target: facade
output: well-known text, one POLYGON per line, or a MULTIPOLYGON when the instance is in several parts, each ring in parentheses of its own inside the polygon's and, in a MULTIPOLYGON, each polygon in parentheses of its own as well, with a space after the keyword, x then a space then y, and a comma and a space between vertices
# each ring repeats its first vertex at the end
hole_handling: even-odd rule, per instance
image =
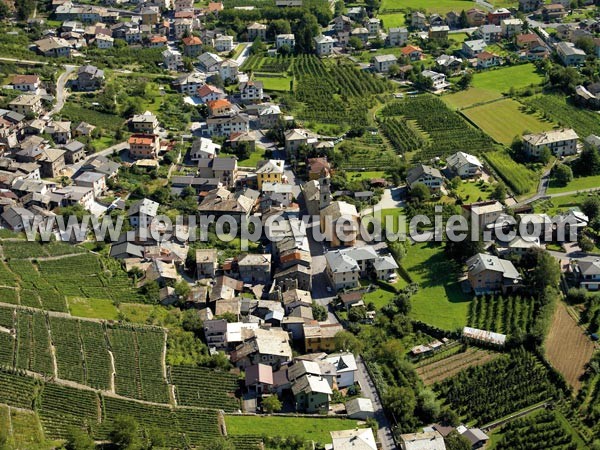
POLYGON ((377 72, 382 73, 387 73, 392 65, 397 64, 397 58, 393 55, 378 55, 373 57, 371 61, 374 68, 377 72))
POLYGON ((203 278, 214 278, 218 267, 218 254, 216 249, 197 249, 196 252, 196 275, 198 279, 203 278))
POLYGON ((423 164, 419 164, 411 169, 407 172, 407 184, 412 188, 417 183, 422 183, 434 192, 438 192, 443 186, 444 182, 444 178, 439 170, 435 168, 423 164))
POLYGON ((322 56, 327 56, 332 54, 333 52, 334 39, 329 36, 325 36, 321 35, 314 38, 315 42, 315 46, 316 54, 321 57, 322 56))
POLYGON ((388 31, 388 35, 387 39, 389 45, 393 47, 404 46, 408 41, 408 29, 401 27, 391 28, 388 31))
POLYGON ((505 294, 511 294, 517 289, 521 281, 521 277, 518 271, 510 261, 501 259, 496 256, 480 253, 470 258, 466 263, 468 270, 468 279, 475 294, 479 295, 491 293, 501 292, 505 294))
POLYGON ((259 162, 258 167, 256 171, 257 179, 257 185, 259 190, 262 190, 263 183, 269 182, 270 183, 283 183, 284 169, 285 162, 282 160, 267 160, 259 162))
POLYGON ((168 70, 173 71, 177 71, 182 67, 183 63, 182 56, 178 50, 168 49, 162 53, 164 67, 168 70))
POLYGON ((132 134, 128 140, 129 146, 129 154, 134 159, 157 159, 160 149, 160 141, 158 135, 148 134, 132 134))
POLYGON ((41 98, 39 95, 33 94, 22 94, 10 102, 8 105, 11 110, 24 115, 32 115, 36 116, 40 114, 43 110, 41 98))
POLYGON ((577 154, 577 144, 579 137, 573 129, 562 129, 544 132, 537 134, 523 135, 523 143, 524 149, 528 156, 533 157, 539 157, 542 148, 548 148, 554 156, 559 157, 577 154))
POLYGON ((482 174, 483 168, 482 162, 475 156, 462 152, 457 152, 447 158, 447 167, 462 178, 470 178, 477 177, 482 174))
POLYGON ((263 41, 266 41, 267 26, 263 24, 257 23, 256 22, 248 25, 247 30, 248 40, 252 42, 258 38, 259 38, 263 41))
POLYGON ((215 38, 214 43, 215 49, 219 52, 228 52, 232 51, 234 47, 233 38, 234 37, 226 35, 222 35, 215 38))
POLYGON ((288 46, 292 51, 295 47, 295 36, 292 34, 280 34, 276 36, 276 47, 279 51, 283 46, 288 46))
POLYGON ((241 100, 247 102, 261 101, 263 97, 263 83, 259 81, 250 81, 246 82, 239 83, 240 94, 241 100))
POLYGON ((562 62, 566 66, 578 66, 582 65, 585 61, 586 57, 586 53, 582 50, 576 47, 575 44, 568 42, 559 42, 556 46, 556 50, 558 55, 562 62))

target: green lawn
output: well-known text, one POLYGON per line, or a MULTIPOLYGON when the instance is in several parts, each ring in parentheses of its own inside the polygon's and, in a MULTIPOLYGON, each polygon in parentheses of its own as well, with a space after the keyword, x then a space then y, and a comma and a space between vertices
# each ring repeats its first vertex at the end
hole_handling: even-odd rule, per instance
POLYGON ((459 0, 383 0, 381 3, 380 11, 385 13, 385 10, 412 9, 424 9, 429 13, 445 14, 448 12, 453 10, 459 12, 464 9, 465 11, 469 9, 477 6, 476 2, 459 0))
POLYGON ((238 161, 238 166, 245 167, 256 167, 259 161, 263 160, 264 158, 264 151, 261 149, 257 149, 253 152, 252 152, 248 158, 243 160, 238 161))
POLYGON ((478 103, 482 103, 501 98, 501 94, 497 92, 480 88, 471 87, 469 89, 442 96, 442 99, 452 108, 461 109, 478 103))
POLYGON ((390 209, 377 210, 375 216, 380 219, 382 224, 382 228, 386 229, 386 221, 390 221, 391 229, 391 233, 396 233, 399 231, 406 232, 407 226, 400 224, 400 231, 399 228, 398 221, 400 216, 405 214, 404 208, 392 208, 390 209))
POLYGON ((463 110, 462 113, 496 141, 506 145, 510 145, 515 137, 520 136, 526 131, 536 133, 549 130, 553 128, 554 124, 544 119, 537 113, 526 113, 526 107, 513 99, 506 98, 498 101, 463 110))
POLYGON ((119 316, 119 311, 111 300, 99 299, 75 298, 68 298, 68 305, 71 315, 80 317, 110 320, 117 320, 119 316))
POLYGON ((356 181, 369 180, 377 178, 385 178, 385 171, 366 171, 362 172, 352 171, 345 171, 349 181, 356 181))
POLYGON ((405 14, 403 13, 393 13, 389 14, 381 14, 377 16, 382 22, 382 27, 386 29, 397 27, 402 27, 406 25, 405 14))
POLYGON ((458 195, 463 199, 465 203, 469 203, 474 202, 480 200, 478 199, 484 200, 488 199, 491 192, 491 187, 489 184, 465 180, 461 184, 457 191, 458 195))
POLYGON ((288 76, 274 77, 271 76, 267 77, 262 77, 258 74, 253 78, 256 80, 262 81, 263 83, 264 90, 269 91, 281 91, 290 92, 290 83, 293 78, 288 76))
POLYGON ((400 263, 407 271, 415 282, 419 282, 419 291, 411 298, 412 308, 411 314, 413 318, 446 330, 454 330, 466 326, 471 297, 463 293, 457 280, 460 274, 460 267, 453 261, 449 260, 444 253, 443 246, 437 243, 416 243, 408 249, 408 253, 400 263))
POLYGON ((573 191, 589 189, 595 188, 600 189, 600 175, 595 176, 579 177, 574 179, 569 183, 565 186, 558 186, 552 181, 549 188, 547 192, 550 194, 557 193, 573 191))
MULTIPOLYGON (((367 305, 372 302, 377 310, 378 310, 392 302, 393 299, 396 294, 390 291, 378 288, 364 295, 363 298, 365 305, 367 305)), ((396 283, 403 283, 402 277, 399 277, 399 281, 396 283)))
POLYGON ((358 422, 355 420, 331 418, 314 418, 270 416, 233 416, 225 415, 225 421, 228 435, 234 436, 241 435, 261 435, 289 437, 290 436, 300 436, 305 439, 317 441, 322 444, 331 443, 330 431, 353 429, 358 426, 358 422))
POLYGON ((581 193, 558 197, 555 197, 545 201, 537 202, 534 205, 534 211, 537 213, 545 213, 551 216, 575 207, 579 207, 589 194, 581 193))
POLYGON ((470 36, 466 33, 453 33, 448 35, 449 40, 462 43, 470 36))

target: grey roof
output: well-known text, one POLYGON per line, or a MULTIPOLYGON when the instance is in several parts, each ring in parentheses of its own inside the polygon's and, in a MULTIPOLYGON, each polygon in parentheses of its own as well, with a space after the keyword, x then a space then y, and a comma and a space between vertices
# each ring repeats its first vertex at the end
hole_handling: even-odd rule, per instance
POLYGON ((520 274, 510 261, 501 259, 496 256, 482 253, 479 253, 468 259, 466 263, 470 274, 476 275, 485 271, 490 271, 501 272, 505 278, 514 279, 520 279, 520 274))
POLYGON ((120 255, 128 255, 135 256, 141 258, 143 257, 143 249, 141 246, 128 242, 122 242, 111 245, 110 256, 116 259, 120 255))
POLYGON ((335 273, 354 272, 360 272, 360 269, 355 259, 337 250, 335 251, 326 252, 325 257, 328 265, 331 271, 335 273))
POLYGON ((442 179, 443 177, 441 173, 438 169, 423 164, 419 164, 408 171, 407 176, 407 183, 411 184, 417 181, 424 175, 429 175, 436 178, 442 179))
POLYGON ((128 215, 131 216, 137 214, 143 214, 152 217, 156 216, 158 210, 159 204, 151 200, 145 198, 138 201, 131 205, 130 210, 129 208, 128 215))

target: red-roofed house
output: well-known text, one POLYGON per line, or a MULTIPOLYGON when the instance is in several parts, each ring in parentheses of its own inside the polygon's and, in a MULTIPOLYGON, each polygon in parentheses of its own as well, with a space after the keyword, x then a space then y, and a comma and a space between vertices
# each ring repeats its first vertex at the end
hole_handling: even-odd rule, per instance
POLYGON ((502 60, 499 56, 486 51, 483 51, 477 55, 477 68, 481 69, 493 67, 497 66, 502 64, 502 60))
POLYGON ((221 2, 210 2, 208 5, 208 12, 209 12, 217 14, 224 9, 223 3, 221 2))
POLYGON ((202 43, 201 39, 195 36, 191 36, 182 39, 183 45, 183 51, 185 56, 194 57, 199 56, 202 52, 202 43))
POLYGON ((232 113, 232 104, 226 99, 220 99, 207 102, 208 111, 210 117, 217 116, 221 116, 228 115, 232 113))
POLYGON ((35 92, 40 86, 40 78, 36 75, 15 75, 12 79, 11 84, 14 89, 24 92, 35 92))
POLYGON ((401 53, 406 57, 407 57, 412 61, 422 60, 423 53, 422 49, 417 46, 409 45, 401 49, 401 53))
POLYGON ((197 96, 205 103, 211 101, 227 98, 223 90, 217 87, 207 84, 205 84, 199 88, 197 92, 197 96))
POLYGON ((328 158, 308 158, 308 166, 309 180, 316 180, 330 176, 331 168, 330 164, 327 159, 328 158))
POLYGON ((149 40, 149 47, 152 48, 164 47, 167 43, 167 39, 166 36, 154 35, 156 36, 152 36, 149 40))
POLYGON ((129 155, 134 159, 157 159, 160 148, 160 141, 158 135, 146 134, 133 134, 129 139, 129 155))

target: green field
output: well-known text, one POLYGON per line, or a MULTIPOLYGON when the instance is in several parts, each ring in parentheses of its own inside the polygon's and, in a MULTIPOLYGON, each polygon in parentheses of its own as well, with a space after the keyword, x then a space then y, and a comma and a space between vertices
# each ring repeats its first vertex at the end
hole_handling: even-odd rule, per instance
POLYGON ((366 171, 362 172, 352 171, 345 171, 349 181, 356 181, 369 180, 377 178, 385 178, 385 171, 366 171))
POLYGON ((225 420, 227 428, 227 432, 229 436, 253 435, 257 436, 267 435, 271 437, 276 436, 288 437, 293 436, 302 436, 324 444, 331 442, 330 431, 353 429, 358 426, 358 422, 354 420, 330 418, 315 418, 260 416, 232 416, 226 415, 225 420))
POLYGON ((442 96, 442 99, 452 108, 460 109, 468 107, 477 103, 484 103, 498 99, 502 96, 495 91, 479 88, 471 87, 471 88, 448 95, 442 96))
POLYGON ((458 0, 383 0, 381 3, 380 12, 384 13, 386 10, 413 9, 424 9, 429 13, 433 13, 444 14, 452 10, 459 12, 464 9, 465 11, 469 9, 477 6, 475 2, 458 0))
POLYGON ((101 299, 77 298, 69 298, 68 300, 69 310, 71 315, 79 317, 103 319, 108 320, 117 320, 120 312, 111 300, 101 299))
POLYGON ((558 186, 552 181, 548 190, 548 194, 567 192, 574 191, 590 189, 600 189, 600 174, 595 176, 581 177, 575 178, 565 186, 558 186))
POLYGON ((462 198, 465 203, 469 203, 479 201, 479 199, 484 200, 488 199, 491 192, 491 188, 489 184, 485 183, 482 184, 478 182, 464 180, 461 184, 457 190, 457 194, 462 198))
POLYGON ((248 158, 243 160, 238 161, 238 166, 243 167, 253 167, 253 168, 257 166, 258 162, 264 159, 264 151, 261 149, 257 149, 253 152, 252 152, 248 158))
POLYGON ((382 22, 382 26, 386 29, 397 27, 401 27, 405 26, 406 22, 404 13, 393 13, 389 14, 381 14, 377 16, 382 22))
POLYGON ((269 91, 279 91, 290 92, 290 83, 293 79, 292 77, 286 76, 275 77, 271 76, 260 76, 260 74, 256 74, 254 79, 258 81, 262 81, 263 83, 264 90, 269 91))
POLYGON ((458 281, 460 274, 460 267, 453 261, 448 260, 441 245, 436 243, 416 243, 408 249, 407 255, 402 259, 401 264, 407 271, 415 282, 419 283, 419 291, 411 298, 412 306, 411 316, 415 319, 447 330, 454 330, 466 326, 470 304, 470 296, 463 294, 458 281))
POLYGON ((471 108, 465 109, 461 112, 480 128, 498 142, 509 146, 515 137, 520 137, 525 131, 536 133, 552 129, 554 124, 548 121, 543 120, 537 113, 526 113, 526 107, 514 100, 506 98, 495 102, 489 103, 471 108))
POLYGON ((508 153, 504 151, 496 151, 492 152, 488 152, 484 155, 489 164, 511 189, 518 195, 524 195, 534 190, 537 186, 539 179, 539 174, 514 161, 508 153))

